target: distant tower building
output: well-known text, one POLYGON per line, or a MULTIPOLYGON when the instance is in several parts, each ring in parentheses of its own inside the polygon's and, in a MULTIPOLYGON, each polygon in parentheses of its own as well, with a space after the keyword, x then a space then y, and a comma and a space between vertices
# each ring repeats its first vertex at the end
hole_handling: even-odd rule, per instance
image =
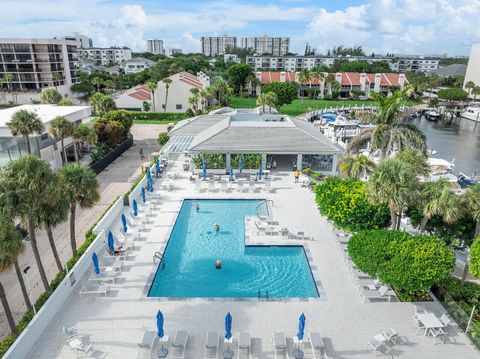
POLYGON ((271 37, 266 35, 259 37, 247 37, 241 39, 241 48, 250 48, 254 50, 256 54, 260 55, 265 54, 269 54, 275 56, 283 56, 290 52, 289 51, 290 37, 271 37))
POLYGON ((163 45, 163 40, 155 39, 151 39, 147 40, 147 52, 149 52, 155 54, 163 54, 165 53, 163 45))
POLYGON ((237 46, 237 37, 231 37, 226 34, 220 37, 201 37, 201 50, 204 55, 209 56, 224 55, 227 47, 236 48, 237 46))
POLYGON ((468 63, 463 86, 465 91, 467 91, 470 95, 470 97, 474 97, 471 93, 471 89, 465 88, 466 83, 472 81, 476 86, 480 86, 480 43, 472 45, 468 63))
POLYGON ((73 40, 77 42, 77 48, 82 48, 84 49, 93 47, 93 40, 90 38, 84 35, 82 35, 77 32, 76 31, 73 35, 64 37, 61 39, 69 40, 73 40))

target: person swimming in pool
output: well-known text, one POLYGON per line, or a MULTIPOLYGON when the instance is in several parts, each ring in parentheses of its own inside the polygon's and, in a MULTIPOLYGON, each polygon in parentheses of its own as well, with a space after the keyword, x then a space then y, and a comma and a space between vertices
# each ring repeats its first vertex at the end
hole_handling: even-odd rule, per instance
POLYGON ((199 212, 200 208, 199 204, 197 202, 195 205, 195 209, 197 213, 199 212))
POLYGON ((220 232, 220 228, 219 224, 215 224, 214 227, 216 233, 218 236, 219 230, 220 232))

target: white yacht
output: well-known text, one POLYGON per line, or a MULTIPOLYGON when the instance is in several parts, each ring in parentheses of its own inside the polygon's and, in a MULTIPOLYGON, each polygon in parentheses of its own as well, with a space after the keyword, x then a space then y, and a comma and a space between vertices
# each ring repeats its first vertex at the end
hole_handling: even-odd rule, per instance
POLYGON ((480 122, 480 107, 467 107, 465 111, 461 113, 461 117, 474 121, 480 122))

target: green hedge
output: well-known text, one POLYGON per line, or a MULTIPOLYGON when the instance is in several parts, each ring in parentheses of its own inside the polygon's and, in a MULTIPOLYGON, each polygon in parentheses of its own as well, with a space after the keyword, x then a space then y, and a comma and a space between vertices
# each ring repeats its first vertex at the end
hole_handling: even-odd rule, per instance
POLYGON ((397 290, 402 290, 407 294, 411 292, 425 291, 447 278, 455 268, 455 254, 443 242, 432 236, 424 235, 414 235, 401 231, 377 230, 361 231, 353 235, 348 244, 348 252, 352 260, 359 269, 374 278, 378 278, 383 282, 393 287, 397 290))
POLYGON ((320 213, 334 222, 337 227, 351 231, 356 231, 370 229, 378 229, 387 227, 390 222, 390 214, 387 206, 381 205, 372 205, 367 200, 364 188, 365 184, 357 180, 349 179, 343 180, 337 177, 327 179, 322 183, 315 186, 316 200, 320 213))
POLYGON ((173 122, 182 120, 190 117, 184 113, 178 113, 156 112, 133 112, 132 110, 133 117, 134 115, 134 120, 169 120, 173 122))
MULTIPOLYGON (((85 240, 83 244, 77 248, 77 255, 66 262, 69 270, 73 267, 85 252, 95 239, 96 235, 92 232, 94 228, 115 203, 119 197, 117 197, 113 203, 106 209, 98 220, 85 234, 85 240)), ((50 289, 39 296, 35 303, 35 307, 38 312, 65 277, 65 271, 60 271, 50 283, 50 289)), ((15 342, 16 338, 10 333, 0 342, 0 357, 2 357, 15 342)), ((20 334, 27 326, 34 316, 33 309, 32 309, 25 312, 17 325, 17 327, 20 334)))
POLYGON ((206 163, 206 167, 209 169, 223 169, 225 168, 225 164, 226 158, 224 154, 217 154, 201 153, 191 159, 197 169, 203 168, 203 160, 205 159, 206 163))

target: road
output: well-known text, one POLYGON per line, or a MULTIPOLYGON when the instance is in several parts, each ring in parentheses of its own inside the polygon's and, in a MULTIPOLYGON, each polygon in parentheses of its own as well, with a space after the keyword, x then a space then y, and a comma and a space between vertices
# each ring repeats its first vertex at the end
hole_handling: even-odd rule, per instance
MULTIPOLYGON (((86 231, 93 226, 100 216, 116 198, 128 191, 135 180, 141 173, 140 166, 151 161, 153 152, 159 152, 159 147, 156 141, 159 133, 166 131, 167 125, 134 125, 131 131, 134 138, 134 145, 97 176, 100 186, 99 190, 101 194, 100 200, 93 208, 85 210, 77 208, 76 231, 77 247, 83 243, 86 231), (140 159, 139 151, 142 147, 145 157, 144 161, 140 159)), ((7 273, 0 274, 0 280, 6 290, 7 298, 17 323, 26 309, 17 276, 13 270, 7 273)), ((44 291, 29 242, 26 242, 26 252, 18 259, 22 269, 28 265, 32 267, 29 273, 29 278, 32 289, 31 296, 35 300, 44 291)), ((37 241, 43 264, 49 280, 53 279, 57 273, 57 268, 44 230, 36 229, 37 241)), ((72 256, 69 237, 69 224, 68 220, 53 230, 55 242, 62 264, 72 256)), ((2 338, 10 332, 3 308, 0 308, 0 337, 2 338)))

